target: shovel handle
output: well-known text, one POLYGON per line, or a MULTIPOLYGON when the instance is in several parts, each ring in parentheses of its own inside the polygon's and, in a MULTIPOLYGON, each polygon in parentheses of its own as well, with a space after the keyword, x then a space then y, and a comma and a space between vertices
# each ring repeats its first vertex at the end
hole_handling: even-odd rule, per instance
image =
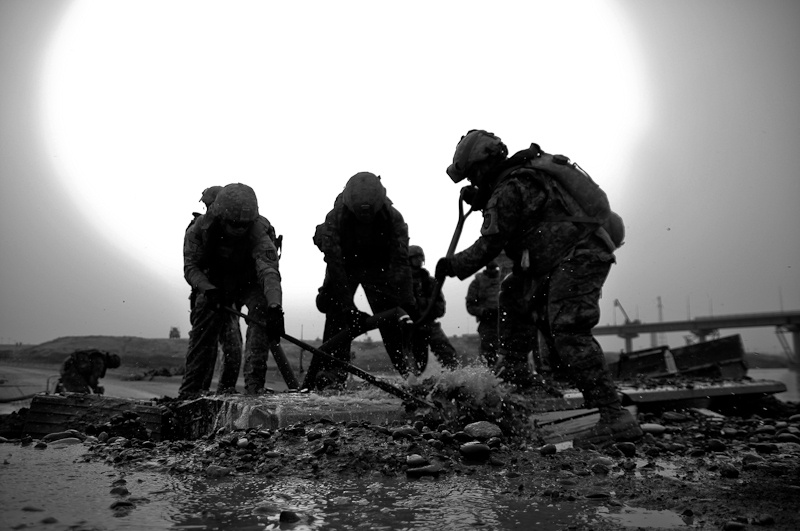
MULTIPOLYGON (((311 345, 284 333, 281 337, 294 344, 316 355, 334 362, 338 364, 348 372, 405 401, 414 403, 418 406, 434 409, 436 409, 435 405, 416 396, 404 390, 378 378, 355 366, 345 361, 339 359, 311 345)), ((249 323, 260 326, 265 326, 265 324, 247 315, 232 308, 226 308, 226 310, 245 319, 249 323)))
MULTIPOLYGON (((466 218, 475 210, 471 207, 465 214, 464 205, 463 194, 460 194, 458 207, 459 211, 458 221, 447 252, 446 257, 451 258, 455 253, 455 249, 462 233, 466 218)), ((428 306, 414 325, 418 326, 423 323, 432 310, 440 293, 446 277, 439 278, 438 276, 434 278, 434 288, 428 306)))

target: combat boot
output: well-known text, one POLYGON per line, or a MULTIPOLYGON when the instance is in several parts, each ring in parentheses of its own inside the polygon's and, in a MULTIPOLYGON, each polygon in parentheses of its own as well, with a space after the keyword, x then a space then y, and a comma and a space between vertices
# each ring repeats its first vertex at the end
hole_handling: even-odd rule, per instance
POLYGON ((636 418, 630 411, 615 404, 610 406, 603 406, 599 407, 600 421, 587 431, 576 436, 573 441, 573 447, 584 448, 593 446, 602 447, 615 442, 633 441, 642 437, 643 433, 636 418))

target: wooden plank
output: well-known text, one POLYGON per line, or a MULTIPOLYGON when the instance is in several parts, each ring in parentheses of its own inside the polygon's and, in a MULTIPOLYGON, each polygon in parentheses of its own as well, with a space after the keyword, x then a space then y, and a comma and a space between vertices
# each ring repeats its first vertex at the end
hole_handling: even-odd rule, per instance
POLYGON ((622 385, 619 388, 621 393, 633 403, 666 402, 680 400, 686 400, 724 396, 759 394, 771 394, 785 392, 787 387, 781 382, 767 380, 738 381, 728 381, 715 384, 703 382, 694 382, 691 387, 662 386, 648 389, 622 385))
POLYGON ((22 431, 33 436, 40 436, 70 429, 83 429, 89 425, 101 425, 111 421, 115 417, 126 412, 133 412, 137 414, 140 422, 150 432, 152 440, 161 440, 162 416, 160 408, 140 401, 94 395, 69 394, 65 395, 41 395, 34 396, 22 431))
MULTIPOLYGON (((579 434, 588 430, 599 421, 599 414, 597 409, 583 409, 566 412, 562 412, 563 417, 559 419, 554 412, 539 414, 534 414, 531 418, 535 433, 547 444, 556 444, 572 440, 579 434)), ((637 410, 636 406, 628 406, 627 409, 636 416, 637 410)))

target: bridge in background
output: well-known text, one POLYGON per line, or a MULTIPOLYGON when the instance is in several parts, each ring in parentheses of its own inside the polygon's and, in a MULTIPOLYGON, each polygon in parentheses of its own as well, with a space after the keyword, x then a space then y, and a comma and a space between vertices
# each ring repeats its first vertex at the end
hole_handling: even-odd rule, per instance
POLYGON ((655 333, 688 331, 703 341, 710 335, 717 333, 719 329, 728 328, 769 327, 775 327, 778 338, 791 361, 797 361, 797 354, 800 350, 800 311, 789 311, 787 312, 775 312, 698 317, 692 320, 644 323, 637 320, 629 321, 621 325, 610 325, 598 326, 593 329, 593 335, 616 335, 625 339, 626 352, 632 352, 632 339, 646 333, 655 333), (783 336, 786 331, 792 335, 793 354, 783 336))

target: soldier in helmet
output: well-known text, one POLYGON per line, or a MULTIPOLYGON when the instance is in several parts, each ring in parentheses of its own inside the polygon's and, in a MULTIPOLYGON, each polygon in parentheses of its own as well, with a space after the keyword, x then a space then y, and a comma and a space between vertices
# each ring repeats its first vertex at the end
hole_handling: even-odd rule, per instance
MULTIPOLYGON (((416 315, 408 253, 408 229, 400 212, 393 207, 379 176, 368 172, 360 172, 351 177, 323 223, 318 225, 313 241, 324 254, 326 265, 326 275, 317 297, 317 307, 326 317, 323 340, 327 341, 342 330, 361 328, 367 315, 356 308, 354 298, 357 288, 362 286, 368 302, 374 314, 401 306, 413 319, 416 315)), ((382 325, 379 330, 392 363, 400 374, 405 375, 410 371, 403 348, 403 332, 399 325, 382 325)), ((316 388, 332 385, 340 385, 346 380, 346 373, 329 363, 322 363, 323 370, 313 383, 316 388)), ((342 360, 349 361, 350 345, 349 341, 330 353, 342 360)))
MULTIPOLYGON (((231 313, 226 313, 228 320, 222 327, 219 338, 219 344, 223 354, 221 369, 217 389, 217 394, 232 394, 237 393, 235 387, 241 367, 242 351, 243 344, 239 317, 231 313)), ((207 213, 223 186, 211 186, 203 191, 200 201, 205 204, 207 213)), ((216 363, 216 350, 214 360, 211 364, 211 369, 208 373, 203 386, 203 391, 209 391, 213 377, 213 368, 216 363)), ((190 312, 194 307, 198 291, 192 289, 190 295, 190 312)), ((193 218, 186 230, 192 226, 201 214, 193 211, 193 218)), ((235 310, 240 310, 242 306, 238 306, 235 310)))
POLYGON ((599 408, 600 421, 574 440, 576 446, 639 438, 642 432, 635 417, 622 407, 602 350, 590 331, 599 322, 599 300, 604 282, 615 259, 612 248, 596 224, 577 217, 568 191, 552 175, 534 167, 531 161, 542 154, 535 144, 509 158, 507 148, 497 136, 482 130, 470 130, 458 143, 448 174, 454 182, 470 180, 471 204, 485 213, 480 238, 470 247, 450 258, 440 258, 436 268, 436 277, 455 276, 464 279, 486 265, 503 250, 514 263, 512 273, 503 281, 499 298, 500 314, 499 376, 523 392, 537 384, 527 360, 527 353, 537 348, 537 323, 564 371, 583 395, 586 406, 599 408))
MULTIPOLYGON (((428 363, 428 347, 433 352, 442 367, 452 370, 458 368, 458 355, 456 350, 449 341, 437 319, 445 315, 446 305, 443 294, 439 291, 434 303, 423 321, 416 324, 413 336, 413 350, 418 372, 423 373, 428 363)), ((425 257, 423 249, 417 245, 409 245, 409 260, 411 267, 415 300, 418 313, 422 316, 431 303, 431 297, 435 288, 435 280, 424 267, 425 257)))
POLYGON ((478 322, 478 332, 480 339, 480 353, 489 367, 494 367, 497 360, 497 350, 499 343, 498 333, 499 319, 499 307, 498 298, 501 279, 498 261, 493 259, 486 266, 484 271, 477 273, 469 285, 466 298, 466 308, 468 313, 476 318, 478 322))
POLYGON ((76 350, 64 361, 60 370, 60 378, 57 390, 76 393, 91 394, 104 394, 104 387, 99 385, 99 380, 105 376, 107 369, 119 368, 121 361, 118 355, 94 349, 87 350, 76 350))
POLYGON ((179 392, 179 398, 186 399, 202 394, 212 372, 221 335, 230 321, 230 314, 221 309, 226 306, 239 308, 247 305, 249 315, 266 326, 254 324, 248 328, 245 350, 245 390, 249 395, 263 392, 266 374, 266 362, 271 343, 278 342, 284 331, 281 282, 278 264, 278 254, 274 241, 274 230, 268 220, 259 214, 257 199, 252 188, 239 182, 222 187, 206 214, 199 216, 186 232, 184 240, 184 277, 197 294, 190 318, 192 328, 190 332, 186 360, 186 369, 179 392))

